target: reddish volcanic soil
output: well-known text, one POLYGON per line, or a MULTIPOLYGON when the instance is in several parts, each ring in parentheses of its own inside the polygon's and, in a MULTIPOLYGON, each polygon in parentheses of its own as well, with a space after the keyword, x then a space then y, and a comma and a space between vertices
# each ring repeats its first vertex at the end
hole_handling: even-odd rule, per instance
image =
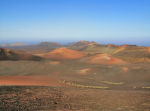
POLYGON ((55 77, 41 76, 0 76, 0 84, 3 85, 30 85, 34 86, 32 85, 41 86, 56 86, 63 87, 67 87, 68 85, 61 84, 57 82, 58 80, 59 79, 55 77))
POLYGON ((76 59, 86 56, 87 54, 77 51, 65 48, 58 48, 53 51, 43 55, 40 57, 49 58, 56 58, 61 60, 64 59, 76 59))
POLYGON ((122 67, 122 70, 126 72, 130 69, 126 67, 122 67))
POLYGON ((148 47, 148 51, 150 52, 150 47, 148 47))
MULTIPOLYGON (((70 111, 68 110, 77 111, 141 111, 149 111, 150 107, 150 62, 144 62, 132 63, 130 60, 130 63, 126 62, 121 59, 115 58, 110 55, 99 52, 98 53, 94 52, 95 55, 88 55, 84 53, 78 51, 72 50, 65 48, 57 48, 56 50, 50 49, 45 49, 44 53, 42 57, 40 61, 35 61, 36 56, 32 56, 34 61, 28 61, 17 59, 15 59, 17 61, 12 61, 13 59, 6 58, 6 60, 0 61, 0 111, 65 111, 70 111)), ((132 52, 133 57, 135 53, 130 50, 124 50, 125 45, 115 52, 117 54, 123 52, 122 56, 132 52)), ((7 54, 11 55, 13 51, 6 50, 7 54)), ((142 52, 138 52, 137 54, 142 54, 142 52)), ((111 49, 113 45, 109 45, 111 49)), ((5 55, 5 53, 1 54, 5 55)))
POLYGON ((95 55, 87 58, 89 59, 88 63, 92 63, 101 64, 127 64, 127 62, 126 62, 121 59, 110 57, 106 54, 99 54, 95 55))
POLYGON ((50 61, 49 64, 53 65, 57 65, 61 63, 58 61, 50 61))
POLYGON ((76 74, 83 75, 87 75, 89 71, 90 72, 93 70, 91 69, 81 69, 83 70, 79 70, 75 71, 78 73, 76 74))

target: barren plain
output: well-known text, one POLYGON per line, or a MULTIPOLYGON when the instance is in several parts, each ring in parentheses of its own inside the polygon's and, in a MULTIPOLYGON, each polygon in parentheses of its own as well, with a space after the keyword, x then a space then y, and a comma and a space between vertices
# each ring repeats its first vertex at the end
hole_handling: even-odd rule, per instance
POLYGON ((39 47, 7 47, 8 50, 1 48, 0 53, 0 59, 1 57, 0 66, 0 110, 5 111, 38 111, 36 110, 45 111, 49 111, 53 110, 62 111, 66 111, 70 110, 75 111, 83 111, 81 110, 90 111, 92 110, 97 111, 150 111, 150 53, 148 47, 141 47, 125 45, 120 46, 110 45, 89 44, 89 45, 77 47, 61 47, 57 48, 39 47), (29 56, 24 59, 24 54, 26 54, 29 56), (19 51, 22 51, 21 55, 17 55, 19 51), (13 56, 19 57, 19 59, 14 58, 13 56), (18 49, 18 52, 13 51, 18 49))

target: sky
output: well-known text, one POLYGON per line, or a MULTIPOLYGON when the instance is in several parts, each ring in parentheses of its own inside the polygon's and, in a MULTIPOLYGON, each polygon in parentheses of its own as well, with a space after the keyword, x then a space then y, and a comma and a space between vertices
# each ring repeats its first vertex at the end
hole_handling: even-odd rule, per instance
POLYGON ((17 42, 28 43, 32 43, 37 44, 41 42, 56 42, 60 43, 65 44, 69 42, 76 42, 82 40, 93 41, 97 42, 101 44, 116 44, 114 45, 131 44, 141 46, 150 46, 150 0, 0 0, 0 44, 6 43, 13 43, 17 42))

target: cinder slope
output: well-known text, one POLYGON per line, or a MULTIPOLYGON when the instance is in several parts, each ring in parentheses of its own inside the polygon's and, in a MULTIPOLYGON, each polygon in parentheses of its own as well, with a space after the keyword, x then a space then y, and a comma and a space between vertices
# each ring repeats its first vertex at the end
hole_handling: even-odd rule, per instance
POLYGON ((53 51, 43 55, 40 57, 51 58, 56 58, 61 60, 64 59, 76 59, 86 56, 87 54, 77 51, 65 48, 58 48, 53 51))
POLYGON ((30 54, 18 51, 8 49, 0 48, 0 60, 38 60, 36 61, 41 60, 42 60, 42 58, 37 56, 34 56, 30 54))

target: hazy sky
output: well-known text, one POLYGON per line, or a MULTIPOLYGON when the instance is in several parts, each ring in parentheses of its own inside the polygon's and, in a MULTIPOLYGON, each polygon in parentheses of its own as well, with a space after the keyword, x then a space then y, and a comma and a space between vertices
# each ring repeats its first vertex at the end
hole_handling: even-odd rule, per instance
POLYGON ((0 0, 0 44, 7 42, 10 43, 20 42, 27 43, 38 43, 43 41, 65 43, 82 40, 95 41, 101 44, 135 44, 139 45, 150 46, 150 0, 0 0))

